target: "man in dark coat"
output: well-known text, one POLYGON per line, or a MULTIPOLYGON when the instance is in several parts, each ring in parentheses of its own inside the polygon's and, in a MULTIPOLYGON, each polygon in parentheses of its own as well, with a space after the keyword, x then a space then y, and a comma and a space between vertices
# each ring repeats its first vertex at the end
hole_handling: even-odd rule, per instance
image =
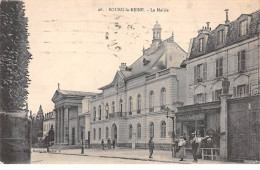
POLYGON ((194 139, 191 140, 192 152, 194 160, 193 162, 198 162, 198 157, 197 152, 199 145, 197 138, 195 135, 195 133, 192 133, 192 138, 194 139))
POLYGON ((113 139, 113 148, 115 148, 116 142, 115 144, 115 139, 113 139))
POLYGON ((108 147, 108 149, 111 149, 111 141, 109 137, 107 141, 108 147))
POLYGON ((104 140, 102 138, 101 143, 102 150, 104 150, 104 140))
POLYGON ((154 146, 153 138, 151 136, 150 139, 148 143, 149 151, 149 158, 153 158, 152 157, 154 146))

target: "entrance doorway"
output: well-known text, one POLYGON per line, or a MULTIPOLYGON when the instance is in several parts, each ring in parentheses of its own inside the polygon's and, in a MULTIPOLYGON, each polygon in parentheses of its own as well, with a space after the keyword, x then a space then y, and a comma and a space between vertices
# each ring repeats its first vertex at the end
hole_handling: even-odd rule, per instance
POLYGON ((112 142, 114 139, 117 144, 117 126, 114 124, 113 123, 111 130, 111 136, 112 142))

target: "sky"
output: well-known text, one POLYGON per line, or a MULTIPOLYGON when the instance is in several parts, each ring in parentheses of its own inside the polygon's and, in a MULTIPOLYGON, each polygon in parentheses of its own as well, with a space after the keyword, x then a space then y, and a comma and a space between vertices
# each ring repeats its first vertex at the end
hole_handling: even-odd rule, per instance
POLYGON ((51 99, 58 87, 58 82, 62 90, 71 90, 93 92, 102 92, 97 89, 111 82, 121 63, 125 63, 129 66, 142 55, 142 48, 148 48, 152 40, 152 27, 158 21, 162 28, 162 40, 170 37, 173 31, 175 42, 187 52, 191 38, 197 36, 197 31, 210 22, 210 27, 213 29, 219 25, 224 23, 226 15, 224 10, 229 8, 229 20, 232 21, 239 17, 243 12, 245 14, 254 12, 260 9, 260 0, 165 0, 138 0, 133 1, 107 0, 25 0, 26 15, 29 19, 28 24, 30 51, 33 58, 29 65, 29 71, 31 82, 28 89, 29 93, 28 100, 29 110, 36 114, 41 104, 45 114, 54 109, 54 105, 51 99), (143 12, 126 11, 126 8, 144 8, 143 12), (124 11, 112 11, 108 8, 124 8, 124 11), (157 8, 161 8, 165 12, 157 12, 157 8), (151 12, 154 8, 155 12, 151 12))

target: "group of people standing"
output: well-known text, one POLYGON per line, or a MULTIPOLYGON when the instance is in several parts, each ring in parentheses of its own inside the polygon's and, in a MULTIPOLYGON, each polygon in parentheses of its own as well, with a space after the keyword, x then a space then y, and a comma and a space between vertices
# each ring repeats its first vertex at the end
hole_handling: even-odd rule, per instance
MULTIPOLYGON (((108 150, 109 149, 111 149, 111 142, 110 138, 108 138, 107 143, 108 150)), ((105 150, 105 144, 103 138, 101 141, 101 146, 102 150, 105 150)), ((114 138, 112 144, 113 148, 115 148, 115 145, 116 143, 114 138)))
MULTIPOLYGON (((195 133, 192 133, 192 140, 190 141, 191 145, 192 153, 194 160, 193 162, 198 162, 198 158, 201 154, 201 148, 203 144, 202 144, 204 140, 208 140, 209 138, 209 136, 204 137, 204 138, 199 135, 197 137, 195 133)), ((186 137, 183 137, 181 136, 178 142, 177 150, 179 153, 180 161, 184 161, 183 160, 185 156, 184 154, 185 152, 185 148, 187 143, 186 141, 186 137)), ((209 141, 211 141, 210 139, 209 141)))

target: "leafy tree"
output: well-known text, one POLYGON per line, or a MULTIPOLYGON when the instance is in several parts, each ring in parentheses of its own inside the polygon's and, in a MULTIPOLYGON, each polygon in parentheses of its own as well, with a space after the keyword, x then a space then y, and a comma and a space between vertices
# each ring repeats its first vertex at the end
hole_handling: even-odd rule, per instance
POLYGON ((31 55, 28 50, 29 48, 27 28, 27 24, 28 20, 25 16, 24 2, 20 1, 16 1, 2 0, 0 4, 0 111, 4 111, 9 112, 20 110, 24 108, 28 95, 27 89, 29 84, 29 80, 28 65, 31 58, 31 55))

